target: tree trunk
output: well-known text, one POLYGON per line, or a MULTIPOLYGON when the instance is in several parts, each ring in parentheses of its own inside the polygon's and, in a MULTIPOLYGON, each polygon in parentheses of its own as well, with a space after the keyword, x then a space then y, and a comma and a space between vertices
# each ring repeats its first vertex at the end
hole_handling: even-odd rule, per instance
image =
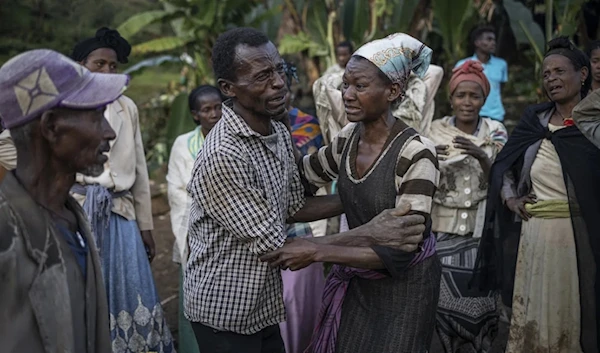
POLYGON ((285 35, 292 34, 296 34, 300 32, 299 25, 294 20, 287 6, 283 6, 283 10, 280 25, 277 36, 278 43, 285 35))
POLYGON ((302 56, 306 73, 308 79, 308 83, 309 91, 312 91, 312 86, 316 80, 320 77, 319 61, 318 57, 309 57, 307 52, 302 52, 302 56))

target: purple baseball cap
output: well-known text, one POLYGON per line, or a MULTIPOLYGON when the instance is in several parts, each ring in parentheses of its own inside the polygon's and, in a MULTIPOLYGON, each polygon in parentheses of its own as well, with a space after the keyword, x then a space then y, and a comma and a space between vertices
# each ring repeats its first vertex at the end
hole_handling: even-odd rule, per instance
POLYGON ((25 52, 11 59, 0 68, 0 118, 4 127, 8 129, 20 126, 28 123, 40 116, 44 111, 56 107, 62 107, 74 109, 97 109, 103 107, 119 98, 127 87, 130 78, 126 75, 117 74, 91 73, 88 69, 57 52, 45 49, 39 49, 25 52))

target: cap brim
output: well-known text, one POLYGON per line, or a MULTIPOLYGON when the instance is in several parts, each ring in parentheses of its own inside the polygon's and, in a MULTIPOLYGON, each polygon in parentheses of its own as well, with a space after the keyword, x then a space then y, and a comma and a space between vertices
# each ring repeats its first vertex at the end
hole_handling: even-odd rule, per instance
POLYGON ((121 96, 127 87, 129 80, 129 76, 121 74, 111 74, 91 73, 87 83, 80 88, 70 93, 61 101, 60 105, 64 107, 76 109, 94 109, 102 107, 113 102, 121 96))

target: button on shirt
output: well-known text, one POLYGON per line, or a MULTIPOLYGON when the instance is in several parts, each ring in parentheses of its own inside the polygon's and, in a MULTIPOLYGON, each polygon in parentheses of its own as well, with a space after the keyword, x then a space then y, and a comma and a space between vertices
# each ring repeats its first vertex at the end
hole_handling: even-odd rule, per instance
POLYGON ((304 204, 304 191, 294 159, 290 136, 285 126, 277 121, 272 123, 272 136, 262 136, 254 131, 227 106, 223 105, 223 117, 210 133, 197 157, 188 190, 192 198, 188 240, 190 251, 185 273, 184 286, 186 317, 193 322, 198 322, 219 330, 249 335, 256 333, 269 326, 285 321, 285 312, 282 295, 281 270, 271 268, 265 263, 260 262, 259 257, 282 246, 286 239, 286 219, 295 214, 304 204))
MULTIPOLYGON (((505 110, 503 106, 501 94, 501 83, 504 83, 508 81, 508 70, 506 61, 492 55, 487 63, 482 63, 484 70, 484 72, 490 84, 490 92, 483 107, 480 112, 480 116, 488 117, 500 121, 504 121, 505 110)), ((455 67, 462 65, 465 61, 470 60, 479 61, 476 54, 472 57, 468 58, 459 61, 455 67)))

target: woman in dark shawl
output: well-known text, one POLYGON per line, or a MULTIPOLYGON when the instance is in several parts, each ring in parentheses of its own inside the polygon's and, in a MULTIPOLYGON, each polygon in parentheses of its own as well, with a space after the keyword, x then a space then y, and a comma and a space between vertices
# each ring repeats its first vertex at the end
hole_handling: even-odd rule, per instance
POLYGON ((598 352, 597 333, 598 263, 599 247, 594 232, 600 228, 600 152, 574 125, 571 116, 573 109, 588 92, 591 80, 589 59, 566 38, 562 37, 551 41, 543 63, 543 86, 551 102, 528 107, 518 125, 492 167, 484 232, 480 248, 476 278, 481 286, 493 286, 502 288, 504 302, 509 306, 512 298, 512 316, 507 352, 586 352, 598 352))

